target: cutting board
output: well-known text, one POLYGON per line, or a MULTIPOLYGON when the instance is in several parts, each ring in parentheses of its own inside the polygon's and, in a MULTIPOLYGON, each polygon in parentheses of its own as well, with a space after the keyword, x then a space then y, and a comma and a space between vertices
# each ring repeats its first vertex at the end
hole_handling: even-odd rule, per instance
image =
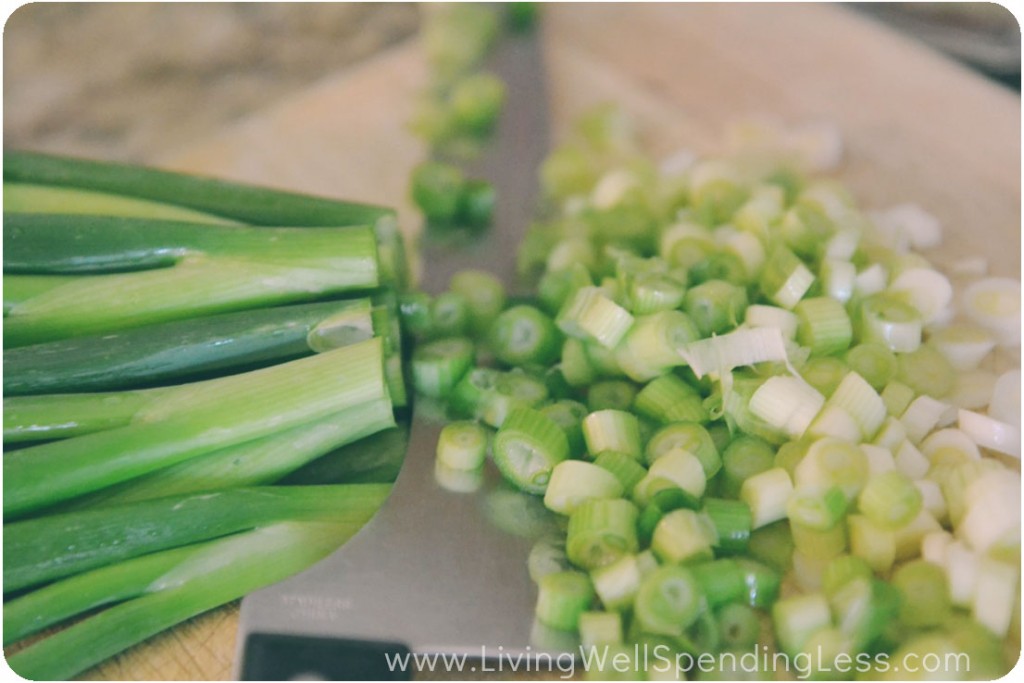
MULTIPOLYGON (((544 29, 556 137, 579 112, 597 103, 614 99, 635 117, 651 151, 664 155, 683 148, 706 154, 720 148, 725 124, 738 117, 767 116, 786 122, 828 121, 841 127, 847 149, 839 175, 866 206, 880 207, 911 200, 928 208, 945 226, 946 242, 933 258, 943 264, 972 253, 987 256, 991 273, 1020 277, 1020 99, 1014 94, 847 9, 822 5, 603 5, 557 4, 544 7, 544 29)), ((417 222, 406 196, 409 171, 426 153, 405 128, 427 76, 420 47, 414 40, 325 80, 190 147, 151 161, 169 167, 338 197, 360 199, 398 207, 405 226, 414 233, 417 222)), ((234 604, 192 620, 90 671, 87 677, 113 679, 223 679, 231 676, 238 607, 234 604)))

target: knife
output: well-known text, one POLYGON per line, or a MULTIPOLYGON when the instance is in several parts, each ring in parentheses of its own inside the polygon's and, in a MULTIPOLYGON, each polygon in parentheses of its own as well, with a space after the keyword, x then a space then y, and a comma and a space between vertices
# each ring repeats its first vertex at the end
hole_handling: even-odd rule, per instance
MULTIPOLYGON (((365 528, 337 552, 303 573, 244 598, 241 609, 235 674, 242 680, 397 680, 410 678, 419 669, 434 668, 434 676, 449 677, 461 672, 476 677, 490 671, 529 670, 545 657, 568 656, 577 643, 563 634, 550 634, 533 620, 535 592, 526 563, 532 546, 555 523, 538 498, 510 489, 489 461, 473 490, 452 491, 452 483, 435 480, 435 449, 442 423, 422 400, 413 406, 407 451, 390 498, 365 528)), ((537 203, 537 170, 548 148, 548 115, 539 26, 532 31, 505 36, 495 48, 487 67, 506 83, 507 99, 494 136, 480 156, 464 168, 468 176, 492 181, 497 193, 493 226, 484 234, 456 245, 426 239, 422 249, 424 272, 421 287, 432 294, 445 290, 452 274, 467 268, 484 268, 515 289, 517 248, 537 203)))

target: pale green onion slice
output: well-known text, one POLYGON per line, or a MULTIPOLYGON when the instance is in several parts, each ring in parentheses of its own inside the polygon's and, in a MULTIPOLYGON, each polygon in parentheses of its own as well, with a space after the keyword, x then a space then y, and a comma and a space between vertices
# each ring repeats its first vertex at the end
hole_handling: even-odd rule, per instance
POLYGON ((531 364, 548 365, 558 358, 562 347, 562 337, 551 318, 540 310, 531 306, 521 305, 508 308, 497 315, 490 327, 489 334, 492 350, 496 358, 507 365, 522 366, 531 364))
POLYGON ((714 528, 706 517, 692 510, 680 508, 665 514, 657 524, 651 542, 651 548, 656 556, 664 563, 675 564, 708 560, 713 558, 713 546, 718 543, 714 528))
POLYGON ((976 368, 995 346, 995 338, 991 332, 980 326, 964 324, 954 324, 935 333, 929 337, 928 344, 940 352, 955 370, 962 371, 976 368))
POLYGON ((878 263, 874 263, 858 273, 855 277, 854 284, 854 295, 859 298, 869 297, 883 291, 887 284, 888 278, 888 274, 884 266, 878 263))
POLYGON ((606 409, 589 414, 582 422, 583 432, 589 454, 593 455, 609 450, 624 453, 639 460, 642 454, 642 442, 639 429, 639 423, 635 415, 621 410, 606 409))
POLYGON ((860 333, 862 341, 873 341, 884 344, 893 351, 906 353, 915 350, 920 346, 922 325, 919 313, 911 306, 889 295, 877 294, 863 300, 860 306, 860 333))
POLYGON ((994 388, 998 379, 994 372, 980 369, 959 372, 956 376, 953 390, 945 397, 947 401, 958 408, 973 410, 983 410, 988 406, 992 396, 994 388))
POLYGON ((486 429, 477 423, 470 421, 459 421, 449 423, 442 428, 437 445, 437 455, 438 461, 447 467, 456 470, 473 470, 482 466, 486 456, 488 437, 486 429))
POLYGON ((929 268, 911 268, 902 271, 889 285, 889 291, 902 296, 919 312, 924 323, 928 324, 938 319, 951 304, 953 293, 952 286, 947 278, 937 271, 929 268))
POLYGON ((431 342, 418 346, 412 357, 411 366, 414 386, 422 395, 436 398, 448 396, 459 381, 474 362, 474 346, 470 340, 460 337, 452 337, 431 342))
POLYGON ((908 406, 900 418, 909 440, 916 444, 921 443, 923 439, 937 427, 944 424, 948 424, 954 415, 954 408, 948 404, 937 400, 929 396, 917 396, 908 406))
POLYGON ((795 305, 794 310, 799 319, 797 341, 803 346, 810 348, 812 355, 832 355, 844 351, 849 347, 853 334, 851 322, 841 302, 829 297, 815 297, 802 300, 795 305))
POLYGON ((1017 457, 1021 457, 1021 444, 1020 427, 1002 422, 978 413, 961 409, 958 413, 958 427, 969 436, 981 447, 1017 457))
POLYGON ((868 478, 868 463, 863 451, 855 444, 832 438, 822 438, 812 444, 795 468, 794 479, 798 488, 809 487, 827 488, 833 486, 839 486, 844 492, 849 500, 855 499, 868 478))
POLYGON ((586 347, 581 340, 571 337, 566 339, 563 345, 559 367, 563 376, 570 387, 581 387, 586 386, 593 382, 597 373, 588 356, 586 347))
POLYGON ((860 448, 867 460, 869 477, 873 477, 896 468, 894 456, 888 447, 872 444, 860 444, 860 448))
POLYGON ((932 433, 920 443, 920 450, 934 465, 950 459, 954 461, 977 460, 981 458, 977 445, 971 437, 961 430, 953 428, 946 428, 932 433))
POLYGON ((553 468, 568 457, 568 444, 565 434, 555 422, 538 411, 530 408, 518 407, 510 412, 493 439, 492 450, 494 462, 505 477, 518 488, 531 493, 545 493, 553 468))
POLYGON ((807 430, 806 435, 811 438, 832 437, 855 443, 862 439, 861 428, 848 411, 835 405, 826 404, 807 430))
POLYGON ((1019 428, 1021 424, 1021 374, 1020 369, 1008 371, 999 376, 995 384, 989 404, 988 415, 992 418, 1019 428))
POLYGON ((627 311, 613 301, 598 287, 583 287, 576 291, 563 306, 556 319, 556 324, 568 336, 584 339, 592 339, 605 348, 614 348, 622 339, 633 323, 633 316, 627 311))
POLYGON ((794 490, 793 483, 788 472, 784 469, 777 467, 749 477, 743 483, 740 490, 740 499, 750 507, 752 514, 753 528, 756 529, 785 518, 787 514, 787 504, 794 490))
POLYGON ((825 398, 816 390, 805 382, 795 377, 777 376, 770 378, 755 391, 750 400, 749 411, 774 427, 783 431, 794 438, 799 438, 809 426, 825 402, 825 398))
POLYGON ((503 284, 493 275, 485 271, 476 269, 460 271, 451 278, 449 289, 462 297, 467 303, 471 328, 478 333, 486 331, 492 322, 504 310, 506 299, 506 292, 503 284))
POLYGON ((894 451, 894 459, 897 469, 915 481, 925 476, 929 470, 930 466, 930 462, 911 441, 905 439, 894 451))
POLYGON ((772 252, 761 273, 760 284, 761 290, 767 297, 780 306, 787 309, 792 309, 803 297, 814 282, 815 276, 799 258, 790 250, 780 246, 772 252))
POLYGON ((729 333, 689 343, 678 350, 698 378, 709 375, 718 379, 737 367, 764 362, 788 362, 786 347, 782 333, 778 327, 740 328, 729 333))
POLYGON ((857 514, 849 516, 847 520, 850 548, 852 554, 864 560, 872 570, 878 573, 887 572, 892 566, 896 558, 896 537, 894 532, 875 523, 864 515, 857 514))
POLYGON ((955 387, 956 374, 943 355, 929 346, 921 346, 913 351, 900 354, 898 358, 897 379, 912 388, 917 394, 926 394, 934 398, 943 398, 955 387))
POLYGON ((684 357, 680 355, 679 349, 699 338, 700 334, 694 323, 685 313, 675 310, 667 310, 637 317, 633 325, 615 349, 615 358, 622 371, 634 381, 643 382, 656 378, 673 368, 684 364, 684 357))
POLYGON ((636 396, 633 406, 637 413, 663 424, 680 421, 685 422, 707 422, 709 417, 704 405, 703 398, 697 390, 674 374, 665 374, 648 383, 636 396))
POLYGON ((578 628, 580 615, 590 609, 594 596, 594 592, 589 578, 585 573, 576 571, 565 571, 548 574, 542 577, 538 583, 538 598, 536 606, 536 617, 542 623, 558 630, 573 631, 578 628))
POLYGON ((567 556, 574 565, 589 570, 610 564, 621 556, 638 552, 639 546, 636 529, 639 512, 634 504, 624 499, 602 499, 586 500, 576 507, 569 518, 566 546, 567 556))
POLYGON ((899 381, 893 380, 886 385, 881 394, 884 403, 885 403, 888 414, 893 417, 900 417, 914 399, 916 395, 913 389, 899 381))
POLYGON ((811 636, 817 631, 831 625, 831 614, 828 601, 822 593, 811 593, 782 599, 776 602, 772 609, 772 619, 778 644, 782 651, 792 655, 800 651, 811 636))
POLYGON ((947 549, 954 540, 952 534, 944 530, 940 530, 928 534, 922 539, 921 548, 921 555, 922 559, 938 566, 944 569, 946 564, 947 549))
POLYGON ((988 278, 973 283, 963 293, 964 310, 971 320, 992 332, 1000 345, 1009 347, 1020 345, 1021 316, 1020 281, 1008 278, 988 278))
POLYGON ((886 408, 883 400, 867 381, 855 372, 848 372, 828 400, 826 405, 842 408, 851 416, 860 428, 861 434, 865 440, 870 440, 879 430, 886 418, 886 408))
POLYGON ((710 480, 721 468, 721 458, 714 441, 706 428, 699 424, 690 422, 678 422, 664 426, 651 436, 645 448, 646 463, 651 464, 664 455, 677 448, 688 452, 696 456, 703 466, 706 478, 710 480))
POLYGON ((825 260, 821 265, 819 274, 824 292, 830 297, 845 304, 853 297, 856 284, 856 268, 853 263, 847 261, 831 260, 825 260))
POLYGON ((849 367, 861 376, 877 391, 882 391, 897 373, 898 365, 896 357, 892 351, 884 345, 870 342, 856 345, 849 350, 844 356, 844 360, 849 367))
POLYGON ((698 618, 703 608, 700 588, 692 573, 685 568, 676 566, 664 566, 657 569, 645 578, 636 596, 634 607, 634 616, 643 632, 670 636, 681 636, 698 618))
POLYGON ((632 492, 633 488, 646 476, 646 469, 634 458, 629 455, 615 451, 605 451, 598 454, 594 461, 595 465, 608 471, 618 480, 625 492, 632 492))
POLYGON ((591 579, 598 596, 605 608, 611 610, 624 610, 632 606, 636 594, 643 578, 640 555, 628 554, 622 556, 610 564, 591 570, 591 579))
POLYGON ((700 460, 694 455, 680 448, 676 448, 661 456, 653 463, 644 479, 635 486, 633 494, 640 505, 646 505, 655 492, 664 488, 677 487, 699 499, 704 493, 707 483, 704 470, 700 460))
POLYGON ((929 479, 921 479, 913 482, 915 486, 921 494, 923 510, 940 522, 948 521, 948 508, 940 486, 938 483, 929 479))
POLYGON ((891 450, 897 448, 903 441, 907 439, 907 432, 901 421, 893 416, 889 415, 884 420, 881 427, 875 436, 872 442, 875 445, 891 450))
POLYGON ((597 648, 622 644, 623 638, 622 616, 617 612, 588 611, 580 615, 578 622, 578 627, 580 636, 581 648, 597 648))
POLYGON ((544 497, 544 503, 547 508, 561 514, 570 515, 583 501, 599 498, 618 498, 625 492, 622 484, 613 474, 593 463, 575 460, 566 460, 554 466, 544 497))
POLYGON ((789 340, 795 338, 799 322, 797 316, 789 310, 775 306, 755 304, 747 307, 745 318, 745 324, 749 327, 773 327, 778 328, 782 335, 789 340))
POLYGON ((848 506, 848 502, 845 493, 837 485, 826 488, 810 487, 802 487, 795 490, 788 500, 786 509, 788 519, 792 522, 812 530, 826 531, 835 527, 843 520, 848 506))
POLYGON ((988 557, 980 557, 978 565, 978 574, 976 587, 971 606, 972 617, 998 637, 1005 637, 1009 630, 1017 600, 1017 591, 1020 575, 1019 568, 988 557))
POLYGON ((923 499, 920 492, 909 478, 897 469, 870 478, 860 493, 858 499, 858 508, 861 513, 883 528, 895 530, 912 521, 922 509, 923 499))
POLYGON ((982 474, 968 485, 966 496, 968 502, 966 511, 956 529, 958 535, 962 538, 975 550, 982 553, 988 553, 997 546, 1020 546, 1020 522, 1019 513, 1021 498, 1021 483, 1019 477, 1006 470, 991 470, 982 474))

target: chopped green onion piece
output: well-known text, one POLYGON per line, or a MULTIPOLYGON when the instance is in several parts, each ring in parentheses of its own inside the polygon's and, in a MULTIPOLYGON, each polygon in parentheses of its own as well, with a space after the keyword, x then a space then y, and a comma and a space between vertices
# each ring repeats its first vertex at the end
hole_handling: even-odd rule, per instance
POLYGON ((834 438, 822 438, 812 444, 795 468, 795 481, 798 487, 825 488, 840 486, 848 500, 854 500, 868 479, 868 469, 867 458, 857 445, 834 438))
POLYGON ((846 411, 858 425, 862 436, 864 440, 869 440, 876 434, 886 418, 886 408, 883 400, 866 380, 855 372, 849 372, 829 398, 826 405, 840 408, 846 411))
POLYGON ((815 529, 790 520, 789 522, 795 550, 794 559, 796 565, 798 555, 811 564, 815 564, 815 583, 820 586, 820 573, 825 569, 825 562, 841 554, 847 548, 847 537, 845 525, 837 524, 826 530, 815 529))
POLYGON ((609 409, 623 411, 627 411, 632 408, 634 399, 638 392, 637 387, 627 380, 603 380, 592 383, 587 392, 587 406, 590 411, 599 411, 609 409))
POLYGON ((570 515, 583 501, 599 498, 618 498, 625 492, 618 479, 605 469, 588 462, 572 460, 567 460, 559 463, 553 468, 544 498, 544 504, 548 509, 561 514, 570 515))
POLYGON ((591 362, 584 344, 581 340, 569 337, 565 340, 561 353, 561 360, 559 367, 566 381, 570 387, 579 387, 586 386, 593 382, 597 373, 591 362))
POLYGON ((786 309, 792 309, 800 301, 810 288, 815 279, 814 275, 794 253, 785 247, 776 247, 770 255, 762 271, 759 283, 762 292, 772 301, 786 309))
POLYGON ((437 337, 443 337, 460 336, 466 334, 469 329, 470 316, 468 302, 462 295, 452 292, 445 292, 436 296, 431 303, 431 321, 430 328, 433 335, 437 337))
POLYGON ((852 577, 841 585, 828 599, 835 617, 836 624, 841 631, 852 639, 854 647, 864 650, 875 643, 899 616, 899 591, 890 584, 870 576, 852 577))
POLYGON ((485 428, 475 422, 469 421, 459 421, 449 423, 442 428, 437 445, 437 460, 447 467, 456 470, 473 470, 482 466, 486 456, 488 434, 485 428))
POLYGON ((695 498, 701 498, 708 483, 702 466, 697 457, 687 451, 678 448, 670 451, 651 464, 647 474, 634 488, 633 497, 640 505, 646 505, 656 492, 668 488, 679 488, 695 498))
POLYGON ((761 626, 761 619, 755 610, 749 606, 738 602, 734 602, 725 605, 716 611, 721 641, 726 648, 748 651, 760 642, 761 626))
POLYGON ((543 576, 538 583, 538 598, 536 608, 537 619, 542 623, 556 629, 569 631, 578 629, 580 616, 590 608, 594 597, 594 592, 589 578, 585 573, 576 571, 554 572, 543 576))
POLYGON ((737 601, 747 602, 748 590, 745 573, 734 559, 725 558, 693 565, 688 567, 697 581, 709 607, 714 608, 737 601))
POLYGON ((954 387, 957 374, 943 355, 930 346, 924 345, 910 352, 900 354, 898 358, 898 369, 896 378, 919 394, 924 394, 936 399, 942 398, 951 392, 954 387))
POLYGON ((702 423, 708 421, 709 416, 703 404, 703 399, 697 390, 675 375, 666 374, 653 380, 636 394, 634 406, 638 413, 662 424, 673 422, 693 422, 702 423))
POLYGON ((771 606, 779 596, 782 579, 781 573, 758 561, 744 558, 736 559, 737 565, 742 573, 746 589, 745 596, 746 603, 752 607, 762 609, 771 606))
POLYGON ((637 594, 634 605, 634 616, 643 632, 673 636, 680 636, 697 620, 703 607, 700 588, 692 573, 683 567, 673 566, 664 566, 658 568, 644 579, 637 594))
POLYGON ((621 644, 623 640, 622 623, 621 615, 617 612, 596 612, 592 611, 581 614, 578 622, 581 644, 583 648, 596 648, 605 646, 621 644))
POLYGON ((876 524, 888 529, 898 529, 913 520, 922 508, 922 494, 907 476, 898 470, 892 470, 870 478, 860 493, 858 499, 858 510, 876 524))
POLYGON ((646 469, 634 458, 627 454, 610 450, 599 453, 595 459, 594 464, 606 470, 618 479, 625 492, 632 492, 635 486, 644 478, 647 473, 646 469))
POLYGON ((850 370, 846 363, 838 358, 828 356, 810 357, 800 368, 799 373, 804 380, 826 397, 830 397, 850 370))
POLYGON ((815 297, 802 300, 795 305, 794 310, 799 319, 797 339, 801 345, 810 348, 812 355, 828 356, 840 353, 849 347, 853 334, 851 322, 841 302, 829 297, 815 297))
POLYGON ((772 606, 772 617, 777 641, 781 650, 787 654, 794 655, 802 649, 810 637, 817 631, 832 624, 828 600, 819 592, 781 599, 772 606))
POLYGON ((903 353, 912 352, 920 346, 922 322, 918 313, 913 307, 888 294, 876 294, 863 300, 859 308, 859 334, 861 342, 876 342, 884 345, 893 351, 903 353))
POLYGON ((646 460, 650 464, 672 450, 681 449, 694 455, 700 461, 708 480, 715 476, 721 468, 721 458, 708 430, 702 425, 691 422, 677 422, 666 425, 658 430, 648 441, 645 451, 646 460))
POLYGON ((585 452, 586 446, 582 430, 582 421, 588 413, 587 407, 577 401, 563 399, 544 406, 540 409, 543 414, 552 420, 565 432, 569 446, 570 457, 579 457, 585 452))
POLYGON ((607 409, 591 413, 582 421, 583 431, 588 451, 592 455, 608 450, 624 453, 639 460, 642 453, 642 445, 637 417, 632 414, 624 411, 607 409))
POLYGON ((825 397, 808 384, 797 378, 785 376, 776 376, 768 379, 754 392, 750 399, 749 409, 752 414, 778 429, 782 430, 794 438, 799 438, 806 430, 825 402, 825 397))
POLYGON ((414 351, 411 363, 411 370, 415 388, 421 395, 437 398, 447 397, 473 364, 475 352, 474 345, 470 340, 460 337, 455 337, 438 340, 420 345, 414 351))
POLYGON ((541 578, 547 574, 571 570, 572 568, 566 554, 564 539, 561 534, 556 535, 552 534, 542 537, 532 546, 527 560, 527 564, 530 577, 534 582, 539 582, 541 578))
POLYGON ((615 360, 620 369, 634 381, 643 382, 653 379, 685 363, 679 349, 698 339, 700 333, 692 320, 685 313, 675 310, 667 310, 638 316, 624 338, 615 349, 615 360))
POLYGON ((893 380, 888 383, 881 393, 882 398, 889 415, 895 417, 901 417, 915 397, 915 393, 913 389, 901 382, 893 380))
POLYGON ((554 323, 545 313, 531 306, 521 305, 509 308, 498 315, 490 329, 491 348, 495 356, 504 363, 515 366, 521 366, 533 364, 547 365, 558 359, 562 346, 562 338, 554 323))
POLYGON ((848 502, 845 494, 839 486, 835 485, 826 488, 820 487, 801 487, 796 489, 787 503, 787 516, 792 523, 811 529, 822 531, 826 531, 833 528, 843 520, 848 506, 848 502))
POLYGON ((743 322, 745 311, 748 305, 746 290, 731 283, 721 280, 709 280, 686 291, 683 308, 696 326, 702 337, 707 337, 713 334, 721 334, 737 327, 743 322))
POLYGON ((712 547, 717 541, 714 528, 707 518, 689 509, 681 508, 664 515, 655 528, 651 543, 651 549, 662 562, 675 564, 708 560, 713 557, 712 547))
POLYGON ((704 503, 703 512, 710 520, 717 537, 716 547, 722 552, 729 554, 737 554, 745 551, 748 547, 752 526, 752 514, 749 507, 743 501, 709 498, 704 503))
POLYGON ((559 328, 568 336, 583 339, 592 339, 605 348, 614 348, 623 338, 633 323, 633 317, 623 308, 607 297, 603 290, 597 287, 582 287, 570 296, 558 314, 556 321, 559 328))
POLYGON ((564 433, 555 422, 538 411, 527 407, 517 407, 510 411, 493 439, 492 448, 494 462, 506 479, 519 488, 530 493, 544 493, 551 477, 553 468, 568 457, 568 443, 564 433))
POLYGON ((840 554, 831 559, 826 567, 821 578, 822 589, 830 601, 847 583, 861 578, 870 579, 874 576, 872 570, 862 558, 847 554, 840 554))
POLYGON ((450 291, 462 297, 467 302, 471 329, 478 334, 487 330, 504 308, 506 300, 506 293, 504 285, 495 277, 486 271, 478 270, 465 270, 457 273, 452 277, 449 286, 450 291))
POLYGON ((844 356, 844 360, 848 366, 866 380, 876 391, 881 392, 896 375, 898 366, 896 356, 888 347, 877 343, 866 342, 857 345, 848 350, 844 356))
POLYGON ((744 481, 752 476, 773 468, 775 453, 771 446, 764 441, 756 437, 741 434, 731 441, 722 453, 722 474, 719 482, 721 494, 728 498, 737 498, 744 481))
POLYGON ((900 610, 900 621, 912 628, 921 628, 938 627, 946 623, 951 615, 952 609, 946 577, 942 568, 923 560, 915 560, 902 565, 893 573, 892 583, 901 593, 900 610))
POLYGON ((639 548, 636 530, 638 514, 637 508, 629 501, 622 499, 590 499, 577 506, 570 516, 566 541, 567 555, 574 565, 588 570, 608 565, 623 555, 637 552, 639 548))
POLYGON ((896 554, 896 537, 893 531, 877 524, 865 515, 855 514, 847 518, 850 549, 852 554, 861 558, 876 572, 881 573, 888 571, 894 563, 896 554))
POLYGON ((450 164, 430 161, 422 163, 413 170, 411 178, 411 197, 428 220, 443 223, 450 223, 456 217, 460 196, 467 180, 458 168, 450 164))
POLYGON ((632 607, 635 596, 640 586, 643 576, 638 556, 633 554, 626 554, 604 566, 596 568, 591 571, 591 579, 601 603, 606 609, 620 611, 632 607))
POLYGON ((752 514, 753 528, 759 528, 786 517, 786 507, 793 490, 793 485, 789 475, 783 468, 773 468, 747 478, 741 486, 740 499, 748 505, 752 514))

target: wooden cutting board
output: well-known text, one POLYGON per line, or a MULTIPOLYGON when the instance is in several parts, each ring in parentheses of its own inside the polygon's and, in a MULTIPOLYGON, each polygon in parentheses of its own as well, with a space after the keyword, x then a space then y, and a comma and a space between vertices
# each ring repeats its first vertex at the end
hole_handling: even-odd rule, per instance
MULTIPOLYGON (((1020 277, 1020 98, 921 46, 841 7, 820 5, 598 5, 562 4, 546 6, 544 31, 556 132, 563 131, 575 115, 598 102, 616 100, 635 116, 652 151, 665 154, 680 148, 709 153, 720 147, 725 124, 738 117, 769 116, 787 122, 827 121, 840 125, 846 145, 846 158, 839 175, 866 205, 881 207, 910 200, 929 208, 945 225, 946 242, 933 258, 943 264, 972 253, 988 257, 992 273, 1020 277)), ((408 172, 424 155, 424 149, 405 129, 427 76, 419 45, 413 42, 395 48, 351 70, 347 70, 178 153, 151 161, 165 166, 321 194, 399 206, 404 225, 415 232, 416 219, 406 200, 408 172)), ((111 679, 223 679, 232 676, 237 604, 207 614, 158 637, 89 672, 87 677, 111 679)))

